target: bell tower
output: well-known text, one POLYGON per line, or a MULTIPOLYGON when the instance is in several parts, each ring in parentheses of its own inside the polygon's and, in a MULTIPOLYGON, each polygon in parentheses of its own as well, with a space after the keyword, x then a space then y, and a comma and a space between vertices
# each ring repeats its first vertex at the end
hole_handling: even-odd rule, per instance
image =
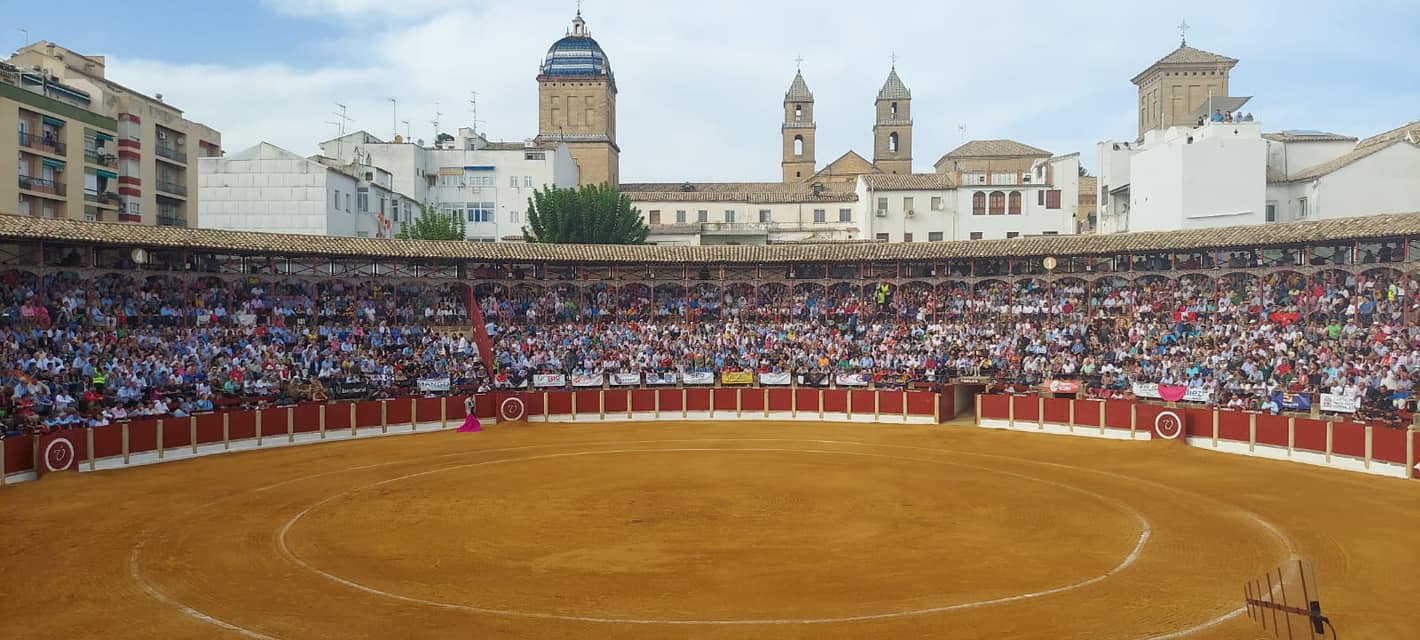
POLYGON ((891 174, 912 174, 912 132, 913 124, 910 110, 911 94, 896 72, 894 59, 893 67, 876 100, 876 121, 873 129, 875 142, 873 163, 884 172, 891 174))
POLYGON ((784 120, 781 128, 783 141, 783 158, 782 165, 784 183, 802 182, 809 179, 815 172, 815 141, 816 125, 814 119, 814 96, 809 90, 800 70, 796 74, 784 99, 784 120))
POLYGON ((579 11, 566 35, 551 46, 539 71, 539 142, 566 144, 577 165, 580 184, 619 184, 619 147, 616 141, 616 105, 617 87, 608 56, 593 37, 579 11))

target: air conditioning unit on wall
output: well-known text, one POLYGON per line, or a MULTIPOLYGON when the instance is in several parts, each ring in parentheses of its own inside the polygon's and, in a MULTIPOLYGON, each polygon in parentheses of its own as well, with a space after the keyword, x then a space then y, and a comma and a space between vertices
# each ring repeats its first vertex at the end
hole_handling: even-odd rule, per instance
POLYGON ((888 210, 884 209, 877 209, 875 213, 876 217, 887 217, 888 210))
POLYGON ((907 218, 908 217, 913 217, 915 214, 915 210, 907 210, 905 214, 907 218))

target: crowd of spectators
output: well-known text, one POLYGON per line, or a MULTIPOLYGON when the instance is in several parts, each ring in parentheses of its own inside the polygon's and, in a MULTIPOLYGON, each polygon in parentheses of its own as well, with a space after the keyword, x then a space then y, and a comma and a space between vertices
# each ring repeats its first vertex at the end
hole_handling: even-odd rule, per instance
MULTIPOLYGON (((0 420, 8 432, 102 426, 137 417, 190 415, 219 407, 291 401, 293 383, 362 383, 381 396, 417 393, 419 380, 448 378, 452 389, 518 388, 537 374, 789 373, 818 381, 846 374, 886 388, 972 376, 1028 388, 1054 380, 1076 381, 1085 396, 1126 397, 1142 382, 1185 388, 1219 406, 1275 411, 1274 393, 1328 394, 1356 401, 1368 412, 1386 414, 1409 406, 1420 372, 1420 331, 1414 303, 1420 284, 1389 270, 1360 275, 1332 269, 1307 276, 1284 270, 1265 275, 1101 277, 1092 281, 1021 278, 938 284, 729 284, 578 286, 564 283, 485 290, 479 302, 493 346, 494 372, 485 371, 470 325, 465 289, 458 284, 283 280, 104 276, 88 282, 66 272, 41 277, 15 271, 0 273, 0 420)), ((1221 258, 1250 266, 1243 257, 1221 258)))

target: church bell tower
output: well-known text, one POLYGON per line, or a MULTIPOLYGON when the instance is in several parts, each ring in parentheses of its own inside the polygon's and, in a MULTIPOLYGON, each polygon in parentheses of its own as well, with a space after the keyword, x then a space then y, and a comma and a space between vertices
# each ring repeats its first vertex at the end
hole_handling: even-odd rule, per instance
POLYGON ((797 72, 784 99, 784 121, 781 128, 783 141, 783 179, 785 183, 802 182, 809 179, 815 172, 815 140, 816 126, 813 113, 814 99, 800 71, 797 72))

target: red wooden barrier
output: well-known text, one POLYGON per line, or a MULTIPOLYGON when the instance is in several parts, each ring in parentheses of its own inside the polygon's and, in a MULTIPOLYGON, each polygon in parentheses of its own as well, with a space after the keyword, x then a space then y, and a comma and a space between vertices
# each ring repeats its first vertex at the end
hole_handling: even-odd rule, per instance
POLYGON ((283 407, 275 407, 261 410, 262 421, 261 428, 261 434, 265 437, 270 437, 283 436, 287 434, 287 410, 283 407))
POLYGON ((1009 408, 1011 400, 1009 396, 997 395, 989 395, 983 394, 980 396, 981 402, 981 418, 988 419, 1005 420, 1009 418, 1010 412, 1009 408))
POLYGON ((766 405, 766 392, 764 389, 752 388, 744 388, 739 390, 741 406, 742 411, 747 414, 751 413, 760 414, 764 413, 766 405))
POLYGON ((837 389, 822 390, 822 408, 825 413, 846 413, 848 409, 848 391, 837 389))
POLYGON ((793 390, 786 388, 771 388, 769 391, 768 409, 772 412, 788 412, 792 410, 793 406, 793 390))
POLYGON ((1333 453, 1358 458, 1365 458, 1365 426, 1359 424, 1344 422, 1335 422, 1333 428, 1333 453))
MULTIPOLYGON (((385 413, 387 422, 392 425, 409 425, 412 417, 412 410, 411 401, 405 397, 389 401, 386 405, 385 413)), ((451 401, 450 408, 455 404, 459 404, 460 415, 457 420, 461 421, 463 416, 462 398, 460 397, 457 402, 451 401)), ((357 417, 359 417, 359 409, 357 409, 357 417)), ((360 423, 363 427, 363 418, 360 423)))
MULTIPOLYGON (((1131 429, 1131 407, 1135 405, 1131 402, 1119 400, 1107 400, 1105 412, 1106 428, 1131 429)), ((1142 430, 1150 430, 1152 426, 1141 423, 1142 430)))
MULTIPOLYGON (((87 435, 83 429, 73 429, 39 436, 36 465, 37 476, 42 477, 48 473, 71 471, 76 471, 80 468, 81 462, 88 459, 87 435)), ((6 449, 10 449, 11 443, 7 440, 6 449)))
MULTIPOLYGON (((1295 422, 1295 448, 1301 450, 1308 450, 1322 453, 1326 452, 1326 422, 1318 420, 1297 418, 1295 422)), ((1285 422, 1286 418, 1277 417, 1274 418, 1285 422)), ((1259 421, 1263 420, 1260 415, 1259 421)))
POLYGON ((868 390, 849 390, 848 395, 851 403, 852 411, 856 416, 871 416, 874 414, 875 402, 874 396, 875 392, 868 390))
POLYGON ((1101 426, 1101 421, 1100 408, 1103 401, 1095 400, 1075 399, 1073 401, 1075 413, 1075 424, 1081 426, 1090 426, 1097 427, 1101 426))
POLYGON ((1175 410, 1182 416, 1186 413, 1187 435, 1192 437, 1207 438, 1211 440, 1213 425, 1213 409, 1202 407, 1181 407, 1175 410))
MULTIPOLYGON (((382 417, 380 401, 362 401, 356 403, 355 419, 357 428, 379 427, 382 423, 382 417)), ((263 418, 265 428, 265 421, 269 419, 266 415, 263 418)), ((399 400, 395 400, 391 402, 402 402, 399 400)), ((409 401, 403 401, 406 405, 409 401)))
POLYGON ((820 409, 821 398, 819 389, 796 389, 794 393, 797 411, 801 414, 806 413, 818 413, 820 409))
POLYGON ((880 391, 878 394, 878 404, 880 413, 885 416, 902 416, 906 402, 906 391, 880 391))
POLYGON ((711 405, 710 390, 702 388, 686 390, 686 397, 685 401, 687 410, 692 411, 703 412, 708 411, 711 405))
POLYGON ((1064 425, 1070 423, 1070 409, 1071 399, 1063 398, 1044 398, 1044 412, 1043 416, 1045 422, 1064 425))
MULTIPOLYGON (((93 454, 96 459, 115 457, 122 455, 122 428, 118 424, 93 429, 93 454)), ((15 441, 10 439, 7 443, 7 459, 9 454, 8 447, 15 441)), ((8 460, 5 468, 9 471, 10 467, 8 460)), ((221 433, 219 425, 218 436, 219 441, 221 433)))
POLYGON ((189 418, 169 418, 164 421, 163 446, 167 449, 190 447, 192 443, 191 432, 191 424, 189 418))
MULTIPOLYGON (((498 409, 502 404, 503 400, 514 395, 513 393, 500 391, 482 394, 475 394, 476 412, 479 418, 484 421, 496 420, 498 409)), ((463 396, 452 396, 440 401, 447 402, 451 416, 455 404, 463 405, 463 396)), ((454 423, 461 423, 465 415, 465 411, 460 410, 457 420, 450 416, 449 420, 454 423)))
MULTIPOLYGON (((904 394, 908 416, 933 416, 937 399, 937 395, 931 392, 921 391, 909 391, 904 394)), ((944 420, 950 420, 953 416, 943 413, 940 417, 944 420)))
POLYGON ((711 389, 712 396, 711 400, 716 412, 724 412, 733 415, 736 409, 737 399, 739 388, 728 388, 711 389))
POLYGON ((129 423, 129 454, 135 453, 155 451, 157 447, 156 420, 142 420, 140 421, 133 421, 129 423))
POLYGON ((631 403, 633 412, 641 412, 650 413, 656 411, 656 397, 657 391, 653 389, 636 389, 632 391, 631 403))
POLYGON ((524 392, 516 394, 516 397, 523 402, 526 416, 546 416, 547 414, 544 404, 544 397, 542 393, 538 392, 524 392))
MULTIPOLYGON (((954 385, 945 385, 937 396, 939 404, 938 415, 941 422, 946 422, 955 419, 959 408, 956 404, 955 389, 954 385)), ((960 408, 961 410, 974 411, 974 405, 969 405, 968 407, 960 408)))
MULTIPOLYGON (((1218 436, 1220 440, 1248 443, 1251 431, 1250 423, 1252 414, 1236 411, 1218 411, 1218 436)), ((1284 420, 1281 426, 1280 434, 1281 438, 1280 446, 1286 447, 1286 425, 1284 420)), ((1258 440, 1262 442, 1264 424, 1259 420, 1258 427, 1258 440)), ((1269 430, 1269 437, 1275 437, 1275 433, 1269 430)), ((1279 444, 1273 441, 1268 444, 1279 444)))
POLYGON ((546 400, 547 404, 547 411, 549 415, 570 415, 572 412, 572 397, 571 393, 558 391, 547 392, 546 400))
POLYGON ((218 443, 223 442, 223 428, 222 430, 223 418, 221 413, 206 413, 197 415, 197 443, 200 445, 218 443))
POLYGON ((612 389, 604 392, 605 404, 605 412, 611 416, 619 414, 624 417, 628 409, 630 400, 628 390, 624 389, 612 389))
MULTIPOLYGON (((1289 446, 1288 426, 1289 418, 1267 414, 1256 414, 1257 428, 1257 443, 1285 448, 1289 446)), ((1248 442, 1248 420, 1252 414, 1235 412, 1237 416, 1235 420, 1240 421, 1242 425, 1239 441, 1248 442)), ((1322 429, 1320 442, 1323 450, 1325 440, 1324 431, 1322 429)), ((1299 441, 1298 448, 1302 448, 1299 441)))
POLYGON ((1384 427, 1373 428, 1372 453, 1372 459, 1403 464, 1406 462, 1406 430, 1384 427))
POLYGON ((1039 397, 1034 395, 1018 395, 1011 397, 1015 412, 1014 416, 1017 423, 1028 422, 1035 422, 1039 415, 1039 397))
POLYGON ((293 411, 293 424, 295 433, 314 432, 319 430, 319 405, 314 403, 306 402, 296 406, 293 411))
MULTIPOLYGON (((4 471, 6 475, 34 470, 34 436, 24 435, 18 437, 6 439, 4 449, 4 471)), ((117 431, 120 427, 112 426, 105 428, 117 431)))
POLYGON ((579 390, 573 392, 576 397, 576 412, 579 414, 597 414, 600 409, 600 396, 601 392, 597 390, 579 390))
POLYGON ((655 391, 659 394, 661 411, 664 418, 671 412, 682 412, 684 403, 681 389, 659 389, 655 391))
MULTIPOLYGON (((326 431, 343 430, 347 430, 351 427, 350 412, 350 407, 349 403, 338 402, 326 404, 326 431)), ((235 416, 232 424, 235 425, 235 416)), ((236 439, 235 434, 232 439, 236 439)))
POLYGON ((1152 433, 1154 438, 1167 439, 1164 434, 1158 433, 1155 428, 1156 422, 1159 414, 1165 411, 1173 411, 1183 422, 1182 426, 1186 431, 1188 427, 1188 413, 1170 409, 1162 406, 1143 404, 1137 404, 1135 410, 1137 422, 1136 426, 1138 431, 1144 431, 1152 433))
MULTIPOLYGON (((443 416, 443 398, 418 398, 415 402, 415 420, 419 423, 439 423, 443 416)), ((464 410, 460 406, 457 420, 462 421, 465 416, 464 410)), ((457 399, 457 404, 462 404, 462 397, 457 399)), ((450 403, 450 410, 455 402, 451 398, 450 403)), ((406 402, 408 400, 398 400, 406 402)))

